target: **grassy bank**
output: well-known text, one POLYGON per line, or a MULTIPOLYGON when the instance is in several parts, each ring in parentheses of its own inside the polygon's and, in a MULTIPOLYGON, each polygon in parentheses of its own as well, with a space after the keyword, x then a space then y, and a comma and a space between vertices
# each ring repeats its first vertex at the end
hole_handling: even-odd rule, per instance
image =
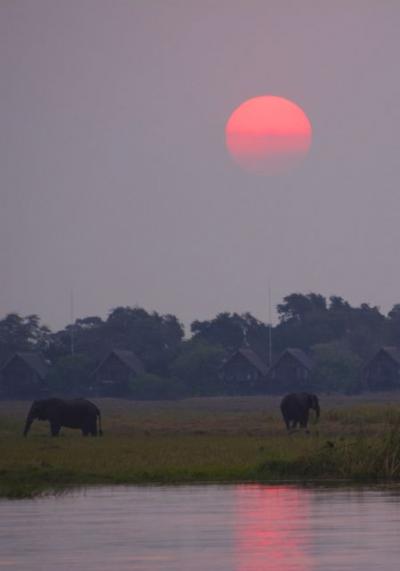
POLYGON ((179 402, 154 402, 144 403, 105 399, 96 401, 102 411, 105 437, 83 439, 78 431, 64 429, 58 439, 49 438, 47 423, 35 422, 27 439, 22 439, 21 432, 29 402, 0 402, 0 495, 4 497, 28 497, 46 491, 88 484, 213 482, 245 481, 332 480, 376 481, 400 479, 400 406, 397 395, 375 395, 371 397, 321 397, 322 415, 319 425, 311 425, 311 434, 295 433, 287 436, 279 412, 279 399, 271 397, 192 399, 179 402))

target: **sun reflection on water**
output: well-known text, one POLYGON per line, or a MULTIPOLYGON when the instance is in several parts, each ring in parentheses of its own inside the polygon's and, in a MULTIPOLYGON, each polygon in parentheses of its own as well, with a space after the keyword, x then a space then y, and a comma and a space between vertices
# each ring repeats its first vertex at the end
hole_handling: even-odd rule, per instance
POLYGON ((293 488, 289 486, 265 487, 257 485, 250 486, 237 486, 235 490, 237 517, 236 516, 235 539, 237 571, 309 571, 312 567, 312 560, 307 551, 307 537, 310 537, 309 522, 310 505, 307 491, 293 488))

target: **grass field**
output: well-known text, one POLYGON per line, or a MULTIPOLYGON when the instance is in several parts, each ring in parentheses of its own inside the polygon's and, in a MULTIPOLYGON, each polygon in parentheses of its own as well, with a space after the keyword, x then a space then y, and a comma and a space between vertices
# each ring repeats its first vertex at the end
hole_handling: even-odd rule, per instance
POLYGON ((321 396, 321 418, 318 424, 311 423, 309 436, 300 431, 288 435, 280 417, 278 397, 230 397, 190 399, 174 402, 142 402, 108 399, 95 400, 102 412, 104 436, 100 438, 83 438, 78 430, 63 429, 60 438, 49 438, 48 424, 36 420, 27 439, 22 438, 22 429, 30 402, 0 402, 0 497, 25 497, 48 491, 57 491, 73 486, 93 484, 258 481, 292 481, 341 480, 364 481, 400 480, 400 394, 350 396, 321 396))

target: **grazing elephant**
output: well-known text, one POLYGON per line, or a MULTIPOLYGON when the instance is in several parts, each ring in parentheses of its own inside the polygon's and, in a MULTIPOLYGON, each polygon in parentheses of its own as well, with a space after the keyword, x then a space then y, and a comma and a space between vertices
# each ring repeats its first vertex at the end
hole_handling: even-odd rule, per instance
POLYGON ((288 430, 296 428, 297 424, 298 424, 302 427, 307 429, 307 426, 309 418, 309 409, 315 410, 317 419, 319 419, 320 413, 320 408, 318 398, 316 395, 307 393, 293 393, 287 395, 282 399, 280 407, 286 426, 288 430))
POLYGON ((102 435, 101 422, 101 414, 96 405, 85 399, 79 399, 67 400, 56 398, 50 398, 43 400, 38 400, 33 402, 26 419, 23 435, 26 436, 32 424, 35 419, 49 421, 51 434, 53 436, 58 436, 62 426, 70 428, 77 428, 81 430, 83 436, 91 435, 93 436, 102 435), (97 417, 99 420, 99 430, 97 430, 97 417))

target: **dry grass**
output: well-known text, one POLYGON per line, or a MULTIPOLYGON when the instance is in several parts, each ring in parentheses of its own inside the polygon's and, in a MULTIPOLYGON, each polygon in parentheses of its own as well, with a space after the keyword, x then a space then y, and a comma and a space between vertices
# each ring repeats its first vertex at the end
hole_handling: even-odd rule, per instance
POLYGON ((63 429, 60 438, 49 438, 47 423, 35 422, 27 440, 20 436, 30 402, 0 402, 0 496, 27 496, 51 488, 93 483, 120 483, 173 482, 305 479, 361 479, 400 478, 400 403, 397 395, 375 395, 359 397, 325 396, 321 398, 322 414, 320 424, 311 424, 311 435, 299 432, 287 435, 280 415, 278 397, 231 397, 192 399, 175 402, 139 402, 109 399, 97 400, 103 416, 104 438, 82 438, 79 431, 63 429))

